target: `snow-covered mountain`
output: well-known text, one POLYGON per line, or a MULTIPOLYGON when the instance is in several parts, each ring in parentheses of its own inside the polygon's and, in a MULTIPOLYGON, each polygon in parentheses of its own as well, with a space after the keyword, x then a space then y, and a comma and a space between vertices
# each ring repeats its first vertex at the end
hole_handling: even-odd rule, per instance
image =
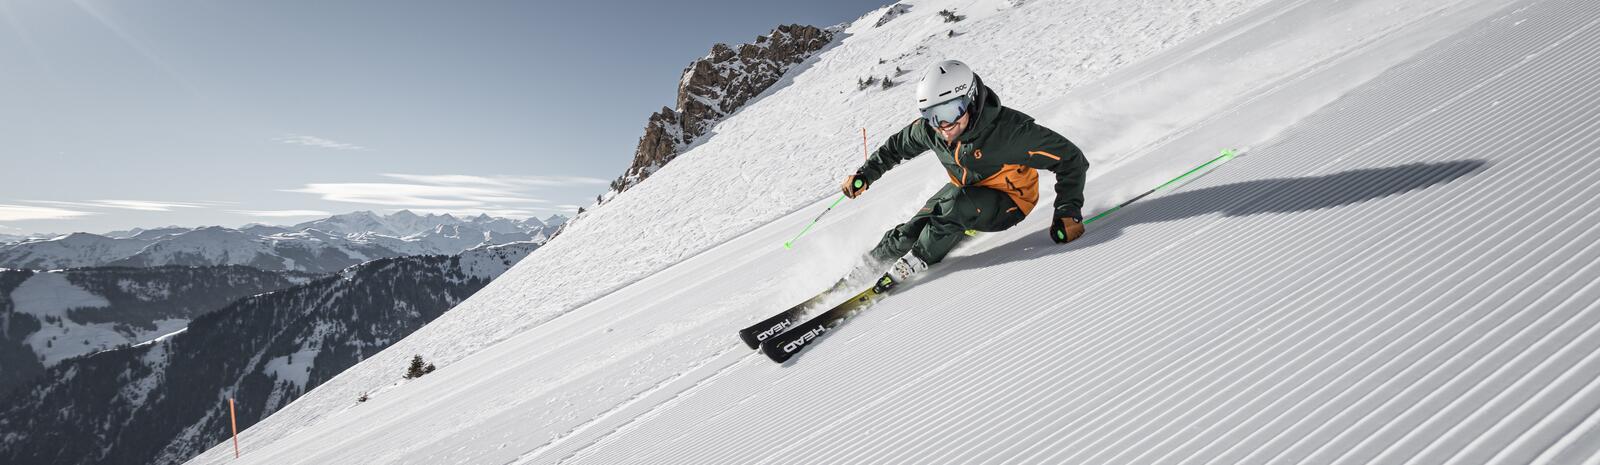
POLYGON ((462 219, 449 215, 417 215, 405 210, 384 216, 365 211, 335 216, 288 227, 250 225, 237 229, 219 227, 138 229, 117 232, 112 236, 81 233, 46 239, 37 239, 0 246, 0 267, 41 270, 101 266, 146 267, 168 265, 204 266, 223 265, 245 265, 267 270, 286 270, 327 273, 369 260, 389 257, 429 254, 454 254, 479 246, 544 240, 555 228, 537 220, 522 221, 484 216, 462 219))
POLYGON ((65 359, 149 340, 184 328, 192 318, 221 307, 234 300, 307 282, 316 275, 297 272, 271 272, 240 266, 191 267, 167 266, 147 268, 85 268, 48 272, 0 269, 0 329, 0 381, 0 393, 6 392, 65 359))
POLYGON ((57 269, 61 268, 99 265, 137 253, 152 241, 143 239, 127 238, 119 239, 88 233, 73 233, 48 239, 36 239, 8 245, 0 246, 0 267, 27 269, 57 269))
MULTIPOLYGON (((63 361, 23 388, 0 397, 0 464, 55 463, 140 464, 181 462, 227 435, 230 417, 218 414, 215 401, 235 398, 242 425, 270 414, 350 366, 389 346, 443 313, 487 284, 538 247, 534 242, 471 249, 456 256, 418 256, 378 259, 305 284, 245 297, 193 320, 183 332, 155 341, 63 361)), ((23 287, 63 289, 76 283, 126 283, 131 277, 115 277, 116 270, 75 270, 62 273, 0 274, 0 286, 20 279, 23 287)), ((140 295, 170 295, 184 292, 175 281, 171 287, 126 289, 140 295)), ((121 270, 126 273, 176 272, 191 270, 203 279, 218 279, 204 269, 121 270)), ((406 366, 395 366, 391 379, 399 382, 406 366)), ((107 289, 98 285, 86 285, 74 291, 89 295, 88 289, 107 289)))
MULTIPOLYGON (((841 28, 832 46, 795 67, 764 97, 714 126, 714 135, 588 215, 472 298, 388 349, 371 356, 240 433, 241 460, 223 439, 191 463, 607 463, 1451 463, 1600 464, 1600 160, 1592 154, 1600 142, 1600 3, 1583 0, 1111 1, 917 0, 879 9, 841 28), (1079 243, 1055 246, 1042 234, 1049 219, 1037 214, 1011 230, 977 236, 912 285, 869 309, 787 365, 772 364, 734 338, 735 330, 827 287, 887 228, 911 215, 948 178, 930 156, 912 160, 830 213, 792 250, 780 246, 831 202, 839 179, 860 165, 860 130, 879 141, 914 117, 909 85, 857 88, 858 79, 922 67, 944 58, 964 59, 1011 105, 1077 141, 1092 160, 1085 213, 1103 212, 1232 147, 1243 155, 1197 180, 1166 189, 1091 225, 1079 243), (396 383, 397 370, 417 353, 440 366, 426 378, 396 383)), ((176 394, 220 417, 222 399, 241 390, 232 385, 176 394)))
POLYGON ((524 222, 531 226, 541 225, 546 228, 557 228, 565 225, 569 219, 568 217, 560 215, 553 215, 541 221, 535 218, 530 218, 524 222))
MULTIPOLYGON (((178 226, 167 226, 153 229, 135 228, 128 230, 113 231, 101 235, 107 237, 118 239, 136 238, 146 240, 151 240, 165 236, 179 234, 193 230, 194 228, 186 228, 178 226)), ((38 239, 47 239, 56 236, 48 235, 37 235, 32 237, 38 239)))
POLYGON ((0 245, 8 243, 21 242, 27 240, 54 237, 60 236, 60 234, 51 234, 47 233, 37 234, 29 234, 17 235, 0 233, 0 245))

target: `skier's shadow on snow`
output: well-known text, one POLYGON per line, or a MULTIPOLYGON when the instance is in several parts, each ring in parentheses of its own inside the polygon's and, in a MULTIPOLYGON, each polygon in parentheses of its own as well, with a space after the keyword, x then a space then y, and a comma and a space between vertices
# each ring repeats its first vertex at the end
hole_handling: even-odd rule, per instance
MULTIPOLYGON (((1082 238, 1064 246, 1055 245, 1041 234, 1025 236, 990 251, 1005 253, 997 262, 978 265, 982 260, 973 261, 973 265, 984 266, 1022 260, 1094 246, 1115 240, 1123 235, 1125 230, 1136 225, 1178 220, 1221 212, 1226 217, 1299 212, 1349 205, 1420 190, 1481 172, 1491 166, 1487 160, 1459 160, 1434 163, 1414 163, 1390 167, 1350 170, 1321 176, 1254 180, 1183 191, 1137 202, 1117 213, 1091 224, 1082 238)), ((1339 235, 1338 225, 1329 225, 1328 236, 1339 235)))

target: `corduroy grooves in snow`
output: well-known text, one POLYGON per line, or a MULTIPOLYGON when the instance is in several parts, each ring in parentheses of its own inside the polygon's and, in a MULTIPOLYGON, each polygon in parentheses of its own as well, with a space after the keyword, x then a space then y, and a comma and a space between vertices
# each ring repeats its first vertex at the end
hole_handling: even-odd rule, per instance
MULTIPOLYGON (((1228 2, 922 1, 876 28, 887 6, 845 26, 840 38, 655 176, 578 223, 462 306, 241 434, 244 463, 1600 463, 1600 227, 1600 113, 1600 4, 1583 0, 1275 1, 1228 2), (784 366, 773 364, 741 345, 733 331, 826 287, 887 228, 910 214, 945 178, 930 156, 911 161, 836 211, 791 252, 779 245, 813 215, 838 178, 860 164, 859 127, 878 139, 911 119, 910 86, 856 91, 855 79, 948 58, 967 60, 1011 104, 1078 142, 1092 158, 1087 212, 1104 209, 1230 147, 1243 155, 1206 176, 1099 221, 1082 240, 1062 247, 1048 243, 1042 214, 1009 231, 976 237, 909 288, 863 313, 784 366), (414 352, 439 361, 440 371, 415 381, 395 382, 414 352), (968 19, 946 24, 936 13, 948 7, 968 19)), ((223 443, 192 462, 233 463, 231 443, 223 443)))

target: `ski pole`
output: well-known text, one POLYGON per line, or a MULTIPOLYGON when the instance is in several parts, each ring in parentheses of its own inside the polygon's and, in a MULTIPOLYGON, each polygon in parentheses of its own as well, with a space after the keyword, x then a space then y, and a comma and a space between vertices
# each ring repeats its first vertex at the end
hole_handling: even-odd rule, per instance
MULTIPOLYGON (((784 243, 785 249, 792 249, 792 244, 807 232, 827 213, 841 202, 846 197, 842 194, 820 214, 814 219, 798 234, 792 239, 784 243)), ((865 127, 861 128, 863 152, 864 159, 867 157, 867 135, 865 127)))
POLYGON ((807 232, 827 213, 840 203, 846 196, 842 194, 821 213, 817 217, 807 224, 805 228, 791 240, 784 243, 784 247, 787 249, 792 249, 792 243, 797 240, 807 232))
POLYGON ((1154 188, 1100 213, 1082 222, 1085 225, 1107 216, 1143 198, 1173 185, 1197 173, 1219 164, 1227 162, 1237 156, 1236 152, 1231 149, 1224 149, 1219 156, 1196 167, 1154 188))

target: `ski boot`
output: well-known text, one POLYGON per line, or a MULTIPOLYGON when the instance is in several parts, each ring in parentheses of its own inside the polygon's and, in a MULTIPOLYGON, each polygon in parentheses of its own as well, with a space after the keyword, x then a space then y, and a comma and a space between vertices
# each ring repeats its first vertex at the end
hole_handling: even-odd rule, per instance
POLYGON ((896 262, 879 280, 873 287, 879 294, 908 280, 913 276, 927 269, 929 265, 913 253, 908 253, 896 262))

